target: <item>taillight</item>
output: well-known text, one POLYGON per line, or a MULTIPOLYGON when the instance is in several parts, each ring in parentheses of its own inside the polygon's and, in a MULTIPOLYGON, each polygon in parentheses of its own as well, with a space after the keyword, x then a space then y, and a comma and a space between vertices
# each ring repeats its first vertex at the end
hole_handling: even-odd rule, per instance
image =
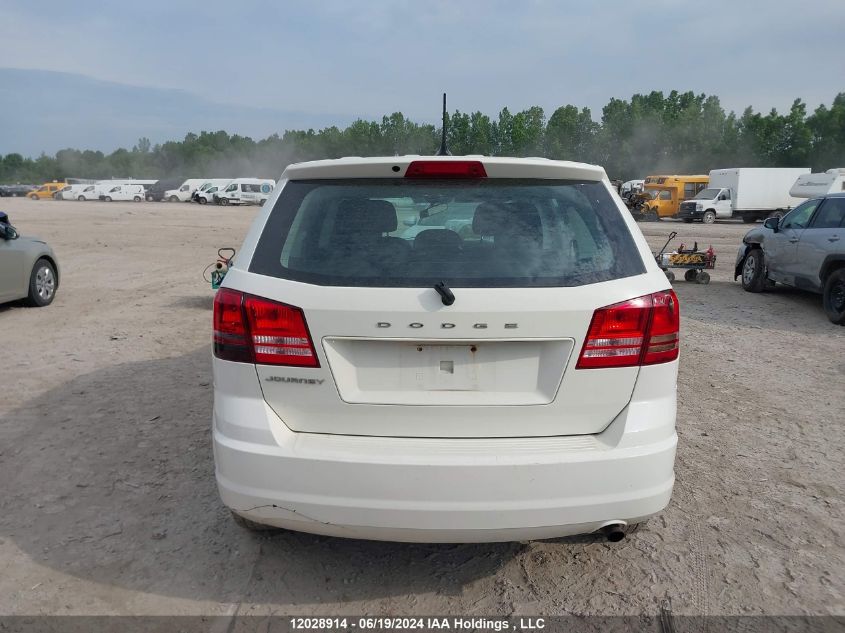
POLYGON ((226 288, 222 288, 217 291, 214 299, 213 320, 213 347, 215 356, 222 359, 239 362, 253 362, 252 348, 247 330, 243 312, 243 294, 226 288))
POLYGON ((576 368, 580 369, 622 367, 656 364, 676 360, 679 352, 679 306, 677 297, 671 289, 647 295, 595 310, 576 368))
POLYGON ((306 367, 320 367, 302 309, 224 288, 217 291, 214 304, 214 355, 225 360, 270 365, 282 365, 306 367))
POLYGON ((480 178, 487 178, 486 171, 481 161, 453 161, 411 161, 405 173, 405 178, 439 178, 443 179, 480 178))

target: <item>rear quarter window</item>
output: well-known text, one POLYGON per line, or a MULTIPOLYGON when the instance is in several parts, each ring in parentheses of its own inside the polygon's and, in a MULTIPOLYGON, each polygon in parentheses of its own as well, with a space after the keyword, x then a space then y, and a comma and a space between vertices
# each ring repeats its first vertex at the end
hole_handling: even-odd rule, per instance
POLYGON ((249 267, 254 273, 320 285, 384 287, 426 287, 443 280, 453 287, 537 287, 576 286, 643 274, 645 267, 622 215, 602 182, 488 179, 476 180, 411 180, 401 178, 378 180, 333 180, 291 181, 286 184, 270 214, 249 267))

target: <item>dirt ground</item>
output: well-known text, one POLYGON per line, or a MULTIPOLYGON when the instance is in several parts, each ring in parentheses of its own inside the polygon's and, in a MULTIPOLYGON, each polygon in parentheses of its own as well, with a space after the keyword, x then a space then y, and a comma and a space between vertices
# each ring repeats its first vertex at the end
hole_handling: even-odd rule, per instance
POLYGON ((679 384, 677 483, 669 509, 618 545, 587 536, 526 544, 415 545, 352 541, 291 533, 260 537, 236 527, 219 501, 214 485, 211 445, 210 327, 212 292, 200 275, 220 246, 238 246, 256 210, 183 204, 42 202, 4 198, 0 204, 23 234, 42 236, 54 247, 63 269, 56 303, 45 309, 0 305, 0 614, 545 614, 656 614, 661 597, 671 596, 676 614, 845 614, 844 474, 845 329, 827 322, 817 296, 781 289, 762 295, 747 294, 732 280, 735 251, 747 226, 735 222, 709 226, 665 222, 640 225, 655 248, 671 229, 685 242, 715 247, 720 262, 709 286, 675 282, 682 305, 682 359, 679 384))

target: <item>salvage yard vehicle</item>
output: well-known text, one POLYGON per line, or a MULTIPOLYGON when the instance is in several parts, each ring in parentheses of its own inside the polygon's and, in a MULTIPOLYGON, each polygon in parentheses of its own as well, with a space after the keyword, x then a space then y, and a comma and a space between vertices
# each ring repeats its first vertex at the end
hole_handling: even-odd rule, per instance
POLYGON ((655 214, 660 218, 675 217, 679 210, 679 206, 683 200, 691 198, 708 185, 708 175, 654 175, 647 177, 644 181, 642 193, 647 195, 647 199, 641 210, 642 215, 655 214))
POLYGON ((33 185, 19 184, 13 184, 11 185, 0 185, 0 197, 23 197, 28 195, 39 187, 33 185))
POLYGON ((164 192, 163 199, 170 202, 186 202, 190 201, 193 194, 196 189, 206 181, 203 179, 187 179, 176 189, 169 190, 164 192))
POLYGON ((99 195, 99 199, 106 202, 117 201, 130 201, 141 202, 146 199, 146 191, 144 185, 120 184, 109 188, 99 195))
POLYGON ((750 292, 762 292, 778 283, 821 294, 825 312, 831 322, 845 326, 845 192, 806 201, 781 218, 773 217, 766 219, 762 226, 753 229, 745 235, 737 256, 734 279, 740 277, 744 289, 750 292))
POLYGON ((200 204, 206 204, 213 201, 213 194, 220 190, 221 188, 225 188, 233 179, 230 178, 226 179, 213 179, 205 181, 202 185, 195 190, 191 199, 200 204))
POLYGON ((717 219, 725 219, 737 216, 745 223, 752 223, 770 216, 780 217, 802 201, 790 194, 790 187, 800 175, 809 173, 809 168, 733 168, 712 170, 709 176, 709 185, 691 200, 681 203, 677 217, 688 223, 699 220, 706 224, 712 224, 717 219))
POLYGON ((56 257, 49 245, 35 237, 20 236, 5 213, 0 212, 0 303, 22 299, 26 299, 31 306, 43 307, 52 303, 59 284, 59 269, 56 257))
POLYGON ((676 392, 679 346, 679 306, 677 297, 601 167, 539 158, 397 156, 316 161, 288 166, 270 200, 259 213, 215 296, 213 324, 213 442, 219 493, 239 524, 251 528, 273 527, 352 538, 432 542, 510 541, 597 532, 613 541, 669 504, 674 482, 676 392), (438 223, 405 239, 397 208, 400 204, 426 218, 426 210, 472 209, 469 237, 438 223))
POLYGON ((63 182, 50 182, 42 185, 37 189, 29 193, 27 196, 33 200, 49 199, 54 198, 57 193, 67 185, 63 182))
POLYGON ((268 179, 244 178, 238 178, 231 181, 229 185, 220 189, 217 193, 213 194, 213 200, 217 203, 223 205, 230 205, 228 204, 241 205, 252 204, 263 205, 267 200, 271 194, 275 185, 275 181, 268 179))
POLYGON ((795 182, 790 190, 790 196, 798 198, 809 198, 821 196, 832 193, 845 192, 845 168, 830 169, 823 173, 813 173, 800 175, 795 182))

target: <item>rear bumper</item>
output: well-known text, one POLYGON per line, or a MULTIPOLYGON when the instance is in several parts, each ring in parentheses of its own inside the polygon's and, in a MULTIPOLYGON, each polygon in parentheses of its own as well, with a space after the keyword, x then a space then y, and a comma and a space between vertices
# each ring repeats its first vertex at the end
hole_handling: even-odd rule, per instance
MULTIPOLYGON (((663 380, 675 378, 678 364, 649 367, 653 377, 645 379, 645 391, 660 391, 664 397, 633 401, 602 434, 564 437, 471 439, 397 438, 324 435, 291 432, 261 398, 253 368, 248 365, 256 397, 228 396, 218 374, 238 364, 215 361, 216 381, 213 438, 218 488, 223 502, 237 513, 256 522, 300 531, 363 539, 434 542, 504 541, 548 538, 595 531, 610 521, 638 522, 661 511, 669 502, 674 481, 673 465, 676 447, 674 382, 669 396, 663 380)), ((233 377, 236 389, 249 388, 249 375, 233 377)))

